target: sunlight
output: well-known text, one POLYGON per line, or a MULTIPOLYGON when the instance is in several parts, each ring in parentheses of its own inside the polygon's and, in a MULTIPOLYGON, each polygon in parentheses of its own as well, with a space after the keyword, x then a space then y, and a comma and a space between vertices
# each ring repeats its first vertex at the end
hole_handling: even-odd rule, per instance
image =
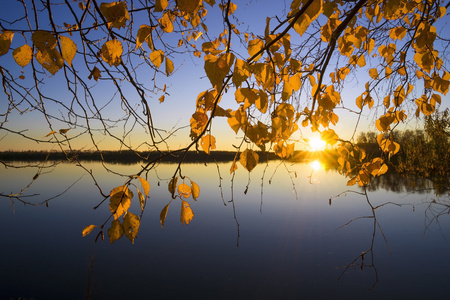
POLYGON ((322 167, 321 163, 317 160, 315 160, 311 162, 312 169, 315 171, 317 171, 321 169, 322 167))
POLYGON ((320 151, 325 149, 326 143, 321 139, 317 137, 312 139, 309 142, 309 146, 310 146, 312 151, 320 151))

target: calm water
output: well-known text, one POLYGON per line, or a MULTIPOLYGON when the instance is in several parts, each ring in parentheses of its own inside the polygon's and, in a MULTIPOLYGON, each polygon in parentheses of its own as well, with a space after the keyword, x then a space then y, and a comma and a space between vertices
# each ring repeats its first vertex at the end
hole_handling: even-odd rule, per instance
MULTIPOLYGON (((221 182, 215 165, 184 165, 183 172, 199 185, 201 191, 198 201, 188 200, 196 216, 188 226, 180 223, 180 200, 174 200, 169 208, 164 230, 160 227, 159 216, 161 210, 170 200, 167 185, 176 165, 160 165, 156 172, 148 173, 151 190, 138 236, 133 246, 125 237, 111 245, 108 240, 94 242, 97 230, 83 238, 80 231, 88 224, 100 225, 109 217, 107 203, 94 210, 102 198, 83 169, 67 164, 60 164, 51 173, 41 175, 36 186, 32 186, 25 194, 40 194, 23 200, 38 203, 62 192, 79 179, 65 194, 49 201, 49 205, 32 206, 0 198, 0 224, 2 231, 0 269, 0 299, 123 299, 401 299, 442 299, 448 295, 450 276, 450 216, 446 214, 433 221, 442 203, 450 206, 449 195, 438 197, 431 190, 414 193, 406 190, 404 181, 394 176, 379 182, 367 195, 373 207, 391 201, 402 206, 387 204, 376 210, 377 227, 374 235, 374 221, 371 207, 364 195, 351 192, 336 196, 347 190, 346 179, 333 171, 317 170, 311 176, 311 164, 287 164, 290 174, 282 164, 270 163, 262 180, 264 166, 260 165, 251 174, 247 194, 248 173, 241 167, 235 176, 232 194, 228 163, 219 165, 221 182), (361 253, 365 252, 364 265, 361 269, 361 253)), ((4 193, 16 192, 30 181, 37 170, 22 169, 16 170, 1 168, 0 173, 0 190, 4 193)), ((126 179, 105 172, 98 163, 85 164, 97 176, 99 185, 108 193, 113 188, 124 183, 126 179)), ((112 170, 131 175, 136 172, 137 166, 113 165, 112 170)), ((134 199, 130 211, 139 213, 138 201, 134 199)), ((351 191, 362 192, 358 187, 352 187, 351 191)))

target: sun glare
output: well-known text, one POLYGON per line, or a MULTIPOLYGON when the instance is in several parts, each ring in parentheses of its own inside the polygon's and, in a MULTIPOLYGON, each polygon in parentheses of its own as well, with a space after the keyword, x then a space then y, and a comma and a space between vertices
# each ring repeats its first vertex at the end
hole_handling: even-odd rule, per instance
POLYGON ((326 143, 322 140, 319 138, 314 138, 309 141, 309 145, 312 151, 320 151, 324 149, 326 145, 326 143))
POLYGON ((317 160, 315 160, 311 162, 312 169, 315 171, 317 171, 321 169, 322 167, 321 163, 317 160))

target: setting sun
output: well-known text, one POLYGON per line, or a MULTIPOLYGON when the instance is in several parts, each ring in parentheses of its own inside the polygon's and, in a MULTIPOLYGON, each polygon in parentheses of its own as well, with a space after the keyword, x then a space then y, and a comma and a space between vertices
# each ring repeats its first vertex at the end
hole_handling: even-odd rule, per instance
POLYGON ((311 166, 314 171, 318 171, 318 170, 322 169, 322 165, 321 164, 318 160, 315 160, 311 162, 311 166))
POLYGON ((324 149, 326 145, 326 143, 322 140, 319 138, 314 138, 309 141, 309 145, 312 151, 319 151, 324 149))

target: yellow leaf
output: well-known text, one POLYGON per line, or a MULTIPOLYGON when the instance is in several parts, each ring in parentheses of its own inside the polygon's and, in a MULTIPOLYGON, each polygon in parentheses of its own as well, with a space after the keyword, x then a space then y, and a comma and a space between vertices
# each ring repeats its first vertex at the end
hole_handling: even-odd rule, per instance
POLYGON ((147 197, 148 197, 150 189, 150 185, 147 180, 146 180, 143 178, 139 176, 138 177, 140 182, 146 196, 147 197))
POLYGON ((55 133, 58 133, 56 131, 52 131, 45 136, 46 137, 47 137, 55 133))
POLYGON ((234 69, 232 81, 236 88, 239 88, 244 81, 251 75, 250 68, 247 62, 240 59, 236 59, 236 61, 234 69))
POLYGON ((166 75, 168 76, 173 72, 174 68, 173 62, 167 57, 165 57, 165 67, 166 75))
POLYGON ((337 142, 339 138, 338 136, 333 129, 327 129, 329 130, 324 130, 321 134, 321 139, 327 143, 331 145, 333 145, 337 142))
POLYGON ((146 199, 145 197, 139 189, 137 189, 139 202, 140 203, 141 211, 142 212, 144 211, 144 207, 145 205, 146 199))
POLYGON ((285 101, 286 101, 291 97, 293 89, 289 81, 285 81, 283 86, 282 95, 282 100, 285 101))
POLYGON ((136 38, 136 46, 135 50, 136 50, 140 47, 145 40, 149 45, 149 48, 152 49, 153 45, 151 38, 151 33, 153 29, 153 27, 149 26, 144 24, 143 26, 142 24, 138 30, 136 38), (151 43, 150 45, 149 43, 149 39, 151 43))
POLYGON ((212 150, 216 149, 216 142, 215 137, 209 134, 204 136, 201 139, 201 146, 204 151, 208 154, 210 153, 210 150, 212 150))
POLYGON ((237 135, 237 133, 241 127, 247 124, 247 118, 245 110, 244 111, 242 107, 241 108, 235 111, 230 113, 231 117, 228 118, 227 121, 229 125, 235 132, 237 135))
POLYGON ((295 74, 289 78, 289 82, 292 88, 296 91, 298 91, 301 87, 301 77, 300 73, 297 73, 295 74))
POLYGON ((13 52, 13 56, 16 63, 22 67, 24 67, 27 65, 28 65, 32 58, 32 50, 30 46, 26 44, 18 48, 16 48, 13 52))
POLYGON ((149 56, 152 63, 158 68, 159 68, 161 64, 164 59, 164 52, 161 50, 156 50, 149 54, 151 55, 149 56))
POLYGON ((166 0, 156 0, 155 3, 155 12, 160 12, 164 11, 167 7, 168 5, 168 1, 166 0))
POLYGON ((7 53, 9 50, 12 40, 14 33, 9 31, 4 31, 6 32, 0 33, 0 56, 1 56, 7 53))
POLYGON ((197 197, 198 198, 200 193, 200 189, 198 185, 195 182, 191 181, 191 184, 192 196, 195 201, 197 201, 197 197))
POLYGON ((77 47, 75 43, 69 38, 64 36, 60 36, 62 55, 63 59, 67 62, 69 66, 72 66, 72 61, 76 53, 77 47))
POLYGON ((242 166, 250 172, 255 168, 258 163, 259 158, 258 154, 255 151, 247 149, 242 153, 241 152, 240 158, 239 160, 242 166))
POLYGON ((49 50, 50 49, 55 49, 57 42, 56 38, 49 32, 45 31, 38 30, 38 31, 33 32, 32 36, 32 40, 35 47, 41 52, 45 52, 49 50))
MULTIPOLYGON (((263 41, 259 39, 254 39, 256 40, 250 40, 248 43, 248 52, 250 56, 250 58, 252 57, 257 53, 263 48, 264 48, 264 43, 263 41)), ((262 53, 258 55, 253 61, 257 61, 261 58, 262 54, 262 53)))
POLYGON ((175 192, 176 186, 177 188, 177 183, 178 177, 175 177, 171 179, 168 185, 168 189, 171 194, 173 195, 175 192))
POLYGON ((181 207, 180 220, 182 224, 188 225, 192 220, 194 216, 194 214, 188 202, 181 200, 182 202, 181 207))
POLYGON ((119 186, 113 189, 110 193, 110 202, 109 206, 111 213, 115 214, 114 215, 114 218, 117 219, 125 213, 127 212, 131 204, 131 200, 133 196, 133 194, 126 185, 122 186, 119 186))
POLYGON ((65 134, 71 129, 69 128, 67 129, 61 129, 60 128, 59 133, 64 135, 65 134))
POLYGON ((95 66, 88 77, 88 79, 91 79, 93 76, 95 81, 99 81, 98 80, 101 76, 101 71, 96 67, 95 66))
POLYGON ((100 4, 100 10, 106 19, 108 23, 111 23, 112 27, 118 28, 119 29, 122 27, 126 28, 126 23, 130 18, 128 11, 126 6, 127 6, 126 2, 118 2, 106 3, 104 2, 100 4))
POLYGON ((217 91, 222 90, 223 80, 229 72, 232 65, 234 61, 235 56, 231 53, 224 53, 218 57, 211 55, 205 55, 205 63, 204 68, 207 75, 211 83, 217 91))
POLYGON ((124 216, 123 221, 123 229, 124 233, 129 240, 133 243, 137 235, 139 230, 140 222, 139 216, 133 214, 129 212, 124 216))
POLYGON ((357 63, 359 67, 363 67, 367 64, 366 63, 364 55, 360 55, 357 60, 357 63))
POLYGON ((168 210, 170 203, 166 205, 162 210, 160 214, 160 217, 161 229, 163 229, 164 225, 168 210))
POLYGON ((231 174, 238 169, 238 167, 236 163, 236 160, 234 160, 231 166, 230 170, 230 174, 231 174))
POLYGON ((122 225, 119 220, 116 219, 111 222, 111 226, 107 231, 110 241, 111 244, 122 237, 124 233, 124 231, 122 225))
POLYGON ((294 30, 301 36, 302 36, 308 27, 311 22, 310 18, 306 14, 302 14, 295 23, 294 26, 294 30))
POLYGON ((176 2, 179 10, 186 13, 192 13, 197 10, 198 10, 200 6, 202 1, 200 0, 177 0, 176 2))
POLYGON ((376 68, 373 68, 369 70, 369 75, 372 79, 377 80, 379 75, 378 76, 378 72, 376 68))
POLYGON ((60 53, 54 48, 52 49, 48 49, 43 52, 41 51, 37 51, 36 56, 37 61, 48 71, 53 75, 58 71, 64 66, 64 62, 62 57, 60 53))
POLYGON ((179 195, 185 197, 183 198, 188 198, 191 194, 192 192, 191 187, 184 183, 183 183, 178 186, 178 191, 179 195))
POLYGON ((170 33, 173 31, 174 27, 171 19, 168 12, 167 12, 165 13, 164 13, 163 17, 158 20, 161 26, 165 32, 170 33))
POLYGON ((353 178, 347 182, 347 186, 351 186, 355 184, 356 182, 357 177, 355 177, 353 178))
POLYGON ((91 233, 94 228, 99 227, 95 225, 90 225, 88 226, 87 226, 83 229, 82 234, 83 238, 84 237, 91 233))
POLYGON ((268 97, 266 93, 262 90, 260 90, 259 93, 259 97, 256 99, 255 104, 256 108, 262 113, 264 113, 267 111, 268 105, 268 97))
POLYGON ((119 66, 122 61, 121 56, 123 52, 123 48, 121 42, 117 40, 112 40, 108 41, 102 46, 101 51, 101 58, 111 66, 119 66))

